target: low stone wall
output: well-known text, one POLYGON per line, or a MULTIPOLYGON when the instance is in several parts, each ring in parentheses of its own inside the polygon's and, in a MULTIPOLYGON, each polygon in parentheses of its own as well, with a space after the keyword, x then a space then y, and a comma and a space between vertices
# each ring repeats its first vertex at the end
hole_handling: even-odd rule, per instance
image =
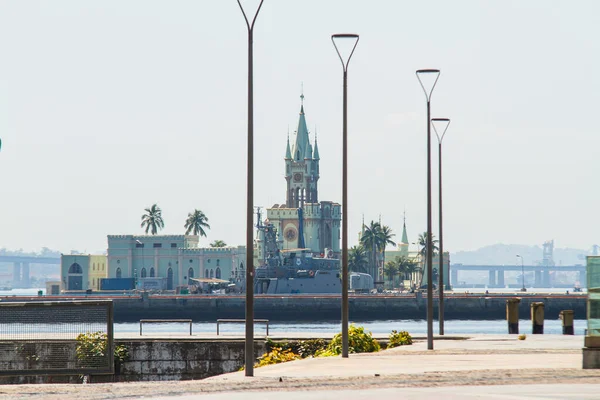
MULTIPOLYGON (((115 345, 125 345, 129 352, 129 360, 116 368, 115 375, 100 375, 91 377, 91 382, 130 381, 182 380, 199 379, 239 370, 244 365, 244 340, 204 340, 192 339, 154 340, 145 338, 143 339, 115 340, 115 345)), ((82 381, 81 376, 16 376, 14 377, 0 377, 0 384, 29 383, 77 383, 82 381)), ((28 360, 20 360, 17 353, 0 354, 0 365, 4 362, 15 362, 21 367, 27 364, 28 360)), ((72 341, 64 341, 62 347, 64 351, 72 354, 72 360, 76 357, 76 343, 72 341)), ((255 341, 255 359, 265 352, 265 341, 255 341)), ((35 343, 37 354, 43 355, 47 353, 49 344, 45 342, 35 343)), ((42 355, 36 363, 36 368, 44 368, 44 359, 42 355)))
MULTIPOLYGON (((124 340, 116 341, 116 344, 127 346, 131 358, 121 366, 119 375, 115 375, 116 380, 125 381, 174 380, 180 380, 199 379, 239 370, 244 364, 245 344, 243 340, 212 341, 200 340, 124 340)), ((256 341, 255 346, 255 359, 265 352, 265 346, 264 341, 256 341)))

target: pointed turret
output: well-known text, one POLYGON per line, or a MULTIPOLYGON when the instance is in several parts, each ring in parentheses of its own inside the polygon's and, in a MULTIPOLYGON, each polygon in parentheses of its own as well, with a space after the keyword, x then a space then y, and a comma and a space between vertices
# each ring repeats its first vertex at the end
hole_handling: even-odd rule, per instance
POLYGON ((409 244, 407 236, 406 221, 404 220, 402 236, 401 243, 404 244, 408 245, 409 244))
POLYGON ((315 143, 314 147, 313 158, 316 160, 320 160, 319 152, 318 150, 317 137, 316 128, 315 130, 315 143))
POLYGON ((406 216, 404 212, 404 218, 403 227, 402 238, 400 243, 398 243, 398 247, 400 251, 402 256, 407 257, 408 257, 408 252, 409 244, 407 235, 406 222, 406 216))
POLYGON ((310 144, 310 142, 308 142, 306 148, 304 158, 305 159, 311 160, 313 158, 312 151, 312 147, 310 144))
MULTIPOLYGON (((310 145, 309 141, 308 132, 303 105, 304 95, 300 95, 302 101, 299 120, 298 127, 296 134, 296 140, 293 149, 293 157, 295 161, 299 161, 303 160, 305 156, 307 151, 307 147, 310 145)), ((312 153, 311 156, 312 159, 312 153)))
POLYGON ((289 130, 288 132, 287 140, 286 153, 285 158, 286 160, 290 160, 292 159, 290 147, 289 136, 289 130))

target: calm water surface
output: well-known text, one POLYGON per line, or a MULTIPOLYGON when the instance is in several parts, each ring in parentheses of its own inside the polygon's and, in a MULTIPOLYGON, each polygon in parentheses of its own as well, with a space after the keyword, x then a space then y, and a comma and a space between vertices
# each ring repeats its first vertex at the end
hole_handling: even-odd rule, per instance
MULTIPOLYGON (((445 335, 462 334, 507 334, 507 320, 489 320, 485 321, 473 320, 446 320, 445 325, 445 335)), ((383 321, 360 321, 355 324, 363 326, 374 334, 387 335, 393 330, 405 330, 414 335, 425 335, 427 331, 426 320, 385 320, 383 321)), ((332 336, 341 330, 340 322, 328 323, 284 322, 286 323, 271 323, 269 327, 271 335, 284 335, 292 333, 305 332, 332 336)), ((188 324, 153 324, 144 326, 144 333, 169 333, 184 332, 188 331, 188 324)), ((216 333, 216 322, 195 322, 193 326, 193 333, 216 333)), ((544 330, 545 334, 562 334, 561 320, 556 319, 545 321, 544 330)), ((10 291, 0 291, 0 296, 25 295, 37 295, 39 289, 45 292, 45 288, 17 289, 10 291)), ((114 323, 115 332, 126 333, 139 332, 139 323, 114 323)), ((225 324, 219 327, 222 334, 244 334, 244 324, 225 324)), ((583 335, 587 325, 587 320, 574 320, 575 335, 583 335)), ((531 333, 531 320, 524 319, 519 321, 519 329, 521 333, 531 333)), ((532 289, 528 289, 528 293, 565 293, 562 289, 532 289)), ((255 333, 261 336, 265 331, 265 324, 256 324, 255 333)), ((506 289, 490 289, 489 293, 497 293, 510 292, 506 289)), ((437 334, 438 322, 434 320, 434 333, 437 334)), ((463 293, 459 288, 455 293, 463 293)), ((478 293, 471 288, 470 293, 478 293)))

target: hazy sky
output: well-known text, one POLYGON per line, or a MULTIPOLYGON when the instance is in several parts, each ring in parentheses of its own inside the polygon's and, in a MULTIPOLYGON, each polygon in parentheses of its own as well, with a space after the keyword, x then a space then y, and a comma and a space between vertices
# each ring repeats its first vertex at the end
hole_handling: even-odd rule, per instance
MULTIPOLYGON (((306 116, 312 140, 317 129, 321 162, 320 199, 341 202, 342 68, 329 37, 334 32, 355 32, 362 35, 349 69, 349 171, 350 243, 355 243, 363 213, 367 221, 381 217, 400 236, 404 208, 411 242, 426 228, 426 101, 414 73, 418 68, 438 68, 443 71, 432 98, 432 117, 448 117, 453 120, 444 143, 445 247, 450 251, 467 250, 494 243, 539 244, 554 237, 556 246, 588 248, 599 242, 600 136, 596 119, 600 100, 600 1, 431 1, 265 0, 255 31, 255 204, 267 207, 285 201, 284 158, 287 131, 297 129, 301 82, 304 86, 306 116)), ((245 244, 247 29, 235 0, 60 0, 46 1, 0 0, 0 201, 0 247, 34 249, 46 246, 66 252, 72 249, 91 252, 106 249, 106 234, 142 233, 139 220, 144 208, 156 202, 163 210, 165 233, 181 234, 187 213, 198 207, 206 213, 212 227, 202 245, 219 238, 230 244, 245 244)), ((434 207, 437 211, 437 150, 434 146, 434 207)), ((434 234, 438 236, 436 211, 434 234)))

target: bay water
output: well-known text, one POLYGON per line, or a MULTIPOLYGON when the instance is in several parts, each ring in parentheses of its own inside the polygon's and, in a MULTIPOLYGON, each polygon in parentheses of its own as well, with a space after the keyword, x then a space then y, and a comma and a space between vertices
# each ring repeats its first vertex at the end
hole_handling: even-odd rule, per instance
MULTIPOLYGON (((300 322, 273 322, 269 324, 270 336, 284 336, 296 333, 309 333, 321 336, 332 336, 341 331, 341 323, 337 321, 312 323, 304 321, 300 322)), ((500 320, 446 320, 444 326, 446 335, 486 334, 508 334, 507 321, 502 319, 500 320)), ((415 336, 427 335, 427 326, 425 320, 374 320, 372 321, 359 321, 354 323, 377 335, 387 335, 393 330, 404 330, 415 336)), ((168 324, 152 324, 144 326, 144 334, 189 332, 189 324, 168 324)), ((546 319, 544 325, 544 334, 562 334, 562 327, 560 319, 546 319)), ((216 333, 216 321, 214 322, 193 322, 193 333, 216 333)), ((244 335, 244 324, 222 324, 219 331, 225 335, 244 335)), ((139 322, 131 323, 114 323, 115 333, 130 333, 139 332, 139 322)), ((39 289, 45 292, 44 288, 34 288, 32 289, 16 289, 9 291, 0 291, 0 296, 27 295, 32 296, 37 295, 39 289)), ((587 326, 587 320, 578 319, 574 321, 575 335, 583 335, 587 326)), ((531 333, 532 328, 531 321, 523 318, 519 323, 519 332, 527 334, 531 333)), ((265 335, 265 324, 255 324, 255 335, 265 335)), ((438 334, 438 322, 434 320, 434 334, 438 334)), ((540 292, 555 292, 551 289, 536 289, 540 292)), ((503 292, 502 288, 493 291, 503 292)), ((531 292, 537 290, 530 288, 531 292)))

